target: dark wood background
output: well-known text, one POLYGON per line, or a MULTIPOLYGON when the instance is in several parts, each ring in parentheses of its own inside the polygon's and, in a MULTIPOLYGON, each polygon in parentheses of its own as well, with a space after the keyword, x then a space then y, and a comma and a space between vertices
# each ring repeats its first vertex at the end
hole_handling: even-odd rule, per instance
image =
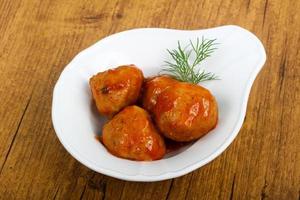
POLYGON ((293 0, 204 0, 200 1, 174 0, 48 0, 0 0, 0 148, 0 199, 177 199, 299 199, 300 187, 300 34, 300 0, 293 0), (78 52, 104 37, 112 33, 137 27, 162 27, 180 29, 197 29, 213 27, 227 24, 236 24, 248 29, 255 33, 264 43, 267 53, 267 62, 257 78, 252 88, 245 121, 239 135, 226 151, 211 163, 185 176, 171 180, 151 183, 126 182, 95 173, 79 163, 68 154, 58 140, 53 129, 51 119, 51 104, 53 87, 60 73, 66 65, 78 52))

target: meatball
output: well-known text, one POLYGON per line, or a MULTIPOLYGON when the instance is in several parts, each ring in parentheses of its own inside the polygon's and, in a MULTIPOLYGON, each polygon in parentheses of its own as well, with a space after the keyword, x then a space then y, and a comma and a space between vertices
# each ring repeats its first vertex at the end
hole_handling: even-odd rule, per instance
POLYGON ((157 99, 157 98, 161 92, 165 90, 167 88, 176 83, 178 83, 178 81, 167 76, 160 76, 153 78, 146 81, 144 85, 143 100, 143 108, 151 112, 153 107, 155 106, 157 99))
POLYGON ((166 154, 166 149, 164 141, 161 135, 157 131, 153 124, 149 115, 145 110, 137 106, 128 106, 121 111, 112 118, 109 122, 104 125, 102 135, 102 142, 111 153, 119 157, 135 160, 143 161, 150 160, 155 160, 160 159, 166 154))
POLYGON ((91 78, 89 82, 93 98, 96 104, 96 106, 100 114, 111 117, 125 107, 134 104, 137 100, 139 96, 143 81, 143 73, 138 68, 133 65, 126 66, 120 66, 115 69, 105 71, 99 73, 91 78))
POLYGON ((200 86, 188 83, 179 82, 167 88, 157 97, 157 101, 153 109, 154 116, 156 124, 163 135, 168 138, 177 141, 185 142, 194 140, 200 138, 211 130, 216 126, 218 119, 218 113, 217 102, 211 93, 206 89, 200 86))

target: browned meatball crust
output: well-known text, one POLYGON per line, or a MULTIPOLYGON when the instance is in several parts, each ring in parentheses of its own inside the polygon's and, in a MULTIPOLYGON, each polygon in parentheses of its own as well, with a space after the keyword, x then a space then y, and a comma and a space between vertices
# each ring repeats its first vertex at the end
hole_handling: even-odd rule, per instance
POLYGON ((149 111, 153 111, 152 110, 156 103, 158 97, 160 93, 172 85, 176 83, 178 83, 178 81, 167 76, 159 76, 148 80, 144 83, 143 102, 143 108, 144 108, 149 111))
POLYGON ((111 117, 125 107, 134 104, 138 99, 144 78, 142 72, 136 66, 132 65, 126 66, 120 66, 114 69, 109 70, 99 73, 91 78, 89 82, 93 98, 96 104, 98 110, 101 114, 106 116, 111 117))
POLYGON ((148 113, 143 109, 137 106, 128 106, 121 111, 112 118, 109 122, 104 125, 102 135, 102 140, 107 149, 113 154, 119 157, 129 159, 142 161, 153 160, 161 159, 165 154, 166 150, 165 144, 163 139, 154 126, 148 113))
POLYGON ((211 130, 216 126, 218 119, 218 113, 217 102, 211 93, 206 89, 198 85, 186 83, 180 82, 173 85, 164 90, 157 98, 156 104, 153 109, 156 124, 163 135, 166 137, 176 141, 191 141, 200 138, 211 130))

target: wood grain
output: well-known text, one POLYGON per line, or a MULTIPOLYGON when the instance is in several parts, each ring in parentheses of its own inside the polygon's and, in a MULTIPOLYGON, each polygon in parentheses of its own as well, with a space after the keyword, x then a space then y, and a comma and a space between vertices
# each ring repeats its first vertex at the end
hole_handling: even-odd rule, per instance
POLYGON ((7 199, 289 199, 299 199, 300 193, 300 38, 300 1, 260 0, 206 0, 200 1, 172 0, 130 0, 126 1, 116 0, 13 0, 0 0, 0 76, 1 80, 0 89, 0 199, 7 199), (93 172, 77 162, 66 152, 56 137, 52 126, 50 113, 53 87, 61 71, 78 52, 104 37, 112 33, 137 27, 160 27, 182 29, 197 29, 213 27, 227 24, 236 24, 251 30, 263 41, 267 52, 267 62, 257 78, 251 91, 245 122, 237 138, 223 154, 207 165, 185 176, 171 180, 152 183, 139 183, 122 181, 93 172))

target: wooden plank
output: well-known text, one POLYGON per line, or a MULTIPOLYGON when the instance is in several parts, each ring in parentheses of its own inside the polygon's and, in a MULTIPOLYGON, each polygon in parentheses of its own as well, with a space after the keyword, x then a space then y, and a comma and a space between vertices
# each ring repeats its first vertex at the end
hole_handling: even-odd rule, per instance
POLYGON ((160 0, 145 1, 131 0, 127 1, 115 0, 110 1, 82 0, 44 0, 6 1, 0 0, 0 77, 3 81, 0 85, 0 199, 160 199, 299 199, 300 181, 300 134, 300 104, 300 49, 300 1, 259 0, 189 1, 180 0, 176 1, 160 0), (81 50, 105 36, 115 32, 137 27, 162 27, 184 29, 197 29, 217 26, 226 24, 236 24, 251 30, 261 38, 267 50, 267 63, 256 80, 251 92, 245 121, 238 136, 230 147, 219 157, 209 164, 183 177, 154 183, 139 183, 122 181, 93 172, 74 160, 64 149, 56 137, 51 122, 51 101, 54 84, 65 65, 81 50))

